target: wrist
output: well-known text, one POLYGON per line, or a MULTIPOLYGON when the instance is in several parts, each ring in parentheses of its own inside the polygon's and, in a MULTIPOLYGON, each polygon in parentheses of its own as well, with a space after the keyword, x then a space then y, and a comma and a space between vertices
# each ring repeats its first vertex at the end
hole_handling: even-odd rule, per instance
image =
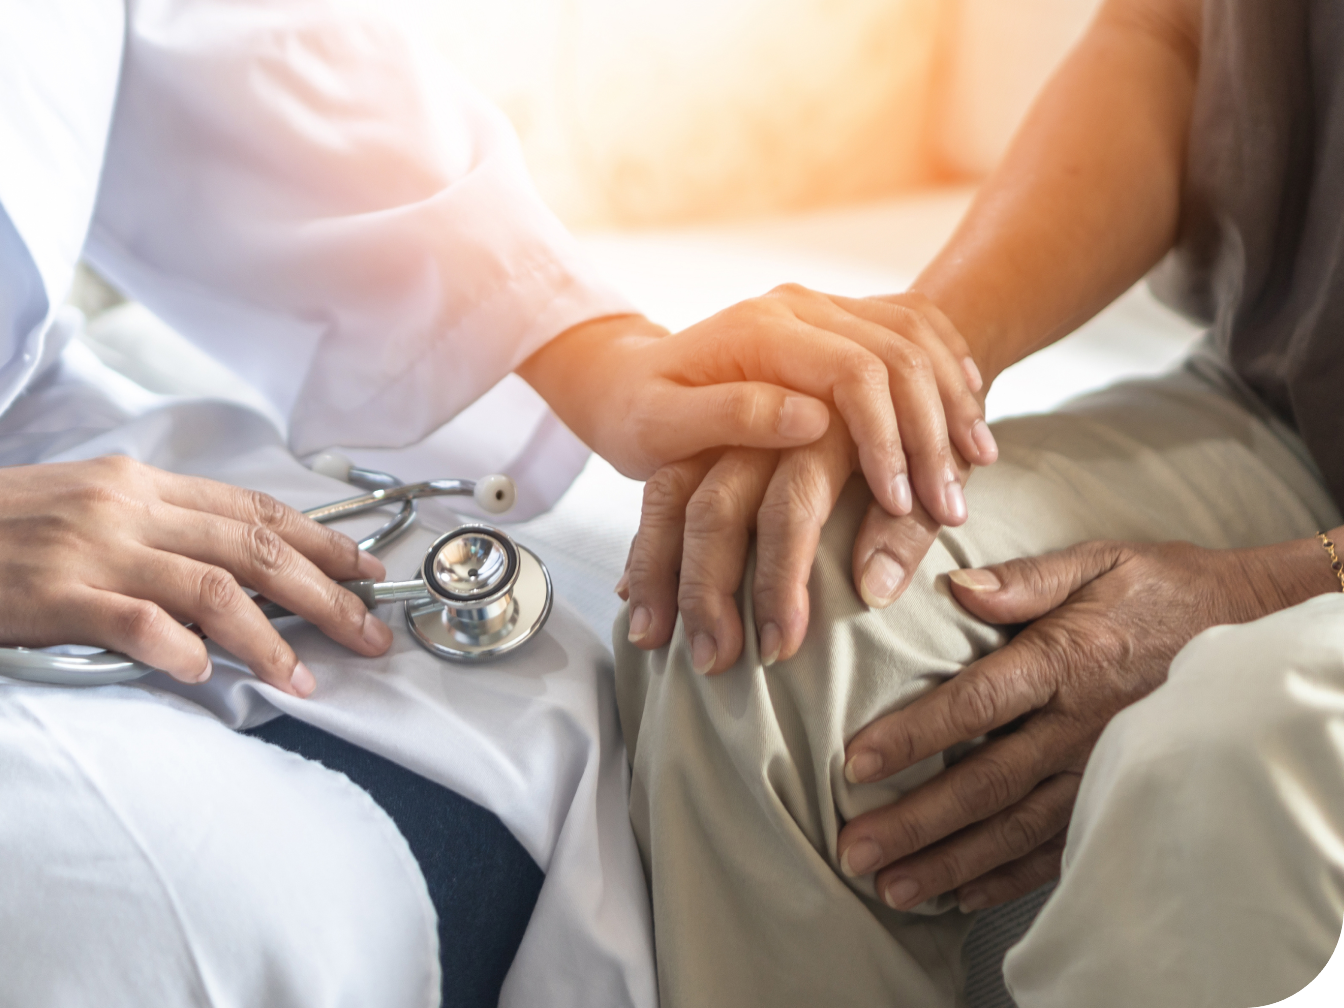
MULTIPOLYGON (((1242 577, 1254 596, 1255 611, 1251 618, 1257 618, 1298 604, 1316 596, 1341 591, 1341 582, 1331 566, 1331 557, 1318 538, 1312 537, 1267 546, 1236 551, 1241 562, 1242 577)), ((1336 543, 1344 541, 1344 526, 1325 532, 1336 543)))
POLYGON ((644 347, 668 334, 668 330, 656 325, 641 315, 623 315, 589 320, 562 332, 536 351, 515 370, 548 404, 566 425, 591 447, 608 399, 626 392, 621 376, 627 352, 644 347))

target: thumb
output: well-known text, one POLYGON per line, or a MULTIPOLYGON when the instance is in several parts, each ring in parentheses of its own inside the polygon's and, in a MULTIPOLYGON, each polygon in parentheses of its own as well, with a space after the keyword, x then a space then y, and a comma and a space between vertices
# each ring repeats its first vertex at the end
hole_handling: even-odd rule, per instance
POLYGON ((1105 542, 1088 542, 1037 557, 1027 557, 981 568, 951 571, 949 575, 955 597, 972 615, 994 624, 1024 623, 1037 619, 1058 607, 1082 587, 1114 567, 1119 557, 1118 544, 1105 542))

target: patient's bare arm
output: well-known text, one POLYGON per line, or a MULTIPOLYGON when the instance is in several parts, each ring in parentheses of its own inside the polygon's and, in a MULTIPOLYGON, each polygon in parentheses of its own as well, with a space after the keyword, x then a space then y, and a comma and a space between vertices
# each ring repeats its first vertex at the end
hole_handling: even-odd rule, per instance
MULTIPOLYGON (((986 182, 956 234, 912 286, 951 323, 979 366, 972 386, 980 398, 1003 368, 1068 333, 1140 278, 1172 245, 1177 233, 1185 155, 1199 55, 1201 0, 1107 0, 1094 24, 1039 98, 999 170, 986 182)), ((677 465, 654 477, 623 587, 632 607, 631 636, 640 647, 657 648, 668 642, 679 604, 687 635, 715 658, 708 671, 725 669, 737 658, 742 630, 731 595, 742 579, 748 530, 757 528, 756 620, 764 657, 791 657, 808 626, 806 581, 821 527, 854 467, 852 447, 839 431, 820 441, 773 456, 742 451, 677 465)), ((898 516, 873 507, 863 523, 854 551, 854 581, 861 595, 873 607, 889 605, 899 597, 939 528, 936 512, 898 516)))

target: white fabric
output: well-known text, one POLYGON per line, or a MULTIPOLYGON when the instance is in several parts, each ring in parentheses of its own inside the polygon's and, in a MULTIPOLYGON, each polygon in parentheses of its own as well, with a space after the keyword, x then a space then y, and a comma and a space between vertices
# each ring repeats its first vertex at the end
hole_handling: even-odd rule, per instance
MULTIPOLYGON (((587 453, 510 370, 551 337, 583 320, 630 310, 594 273, 532 189, 505 120, 361 5, 333 0, 52 0, 0 0, 0 465, 124 452, 163 467, 265 489, 301 507, 348 495, 349 488, 309 473, 292 455, 328 446, 415 446, 406 462, 434 477, 508 469, 533 512, 556 499, 587 453), (108 369, 78 340, 79 315, 57 312, 82 249, 112 280, 265 395, 269 410, 156 395, 108 369), (458 419, 471 441, 436 430, 492 387, 488 400, 458 419)), ((495 810, 547 873, 540 901, 504 990, 504 1005, 654 1004, 647 900, 625 814, 624 761, 611 703, 605 648, 560 602, 545 637, 517 657, 484 670, 459 670, 427 656, 398 628, 394 648, 380 661, 358 659, 298 629, 294 643, 321 683, 316 697, 291 712, 403 763, 495 810)), ((363 938, 389 916, 412 928, 422 979, 433 937, 419 897, 383 882, 401 854, 367 814, 367 873, 327 892, 320 864, 281 899, 252 903, 269 875, 232 894, 277 925, 319 919, 349 943, 349 1000, 325 1000, 324 988, 273 975, 295 956, 279 956, 266 976, 226 968, 230 984, 193 990, 160 1003, 287 1004, 274 989, 307 991, 295 1004, 418 1004, 411 987, 362 996, 391 965, 363 938)), ((213 920, 208 907, 238 879, 185 860, 157 865, 166 880, 190 870, 196 899, 125 928, 99 917, 99 901, 47 907, 43 873, 44 805, 4 775, 5 912, 98 931, 107 963, 136 963, 172 984, 183 933, 212 954, 242 955, 228 914, 213 920)), ((3 927, 1 977, 43 966, 75 1003, 140 1004, 134 969, 102 973, 50 955, 52 948, 18 925, 3 927)), ((186 694, 234 726, 270 718, 286 701, 216 653, 214 682, 186 694)), ((126 746, 169 761, 195 743, 203 721, 140 690, 97 691, 156 723, 153 743, 123 732, 126 746)), ((39 708, 67 735, 87 721, 90 700, 25 687, 22 704, 7 693, 0 736, 39 708)), ((259 833, 282 848, 262 803, 251 818, 237 802, 238 814, 211 818, 242 866, 259 833)), ((150 786, 118 781, 138 830, 173 829, 174 817, 153 818, 150 786)), ((290 787, 264 760, 230 764, 240 790, 290 787)), ((26 780, 71 780, 38 749, 7 747, 4 758, 25 760, 26 780)), ((183 789, 177 778, 172 803, 188 823, 211 810, 211 792, 183 789)), ((330 801, 312 821, 338 821, 360 802, 328 782, 330 801)), ((405 575, 425 529, 389 558, 393 574, 405 575)), ((137 893, 141 876, 108 863, 108 880, 137 893)), ((39 1004, 6 983, 0 983, 0 1003, 39 1004)), ((395 453, 379 461, 400 473, 395 453)))
POLYGON ((1173 660, 1168 683, 1112 720, 1089 760, 1069 830, 1060 884, 1023 940, 1007 956, 1004 974, 1021 1008, 1129 1008, 1138 1004, 1212 1008, 1276 1003, 1314 980, 1338 943, 1344 911, 1344 594, 1325 595, 1248 625, 1212 628, 1191 641, 1173 660), (1172 942, 1179 935, 1198 935, 1200 940, 1172 942))
MULTIPOLYGON (((315 696, 302 702, 261 683, 212 645, 215 674, 204 687, 186 687, 158 674, 140 688, 143 704, 157 704, 153 691, 172 691, 214 712, 231 728, 261 723, 283 710, 407 766, 494 811, 547 873, 541 895, 502 994, 501 1005, 551 1008, 656 1004, 647 895, 626 811, 628 773, 612 702, 610 655, 561 598, 541 638, 517 654, 484 668, 463 668, 432 658, 412 641, 399 618, 391 619, 396 641, 378 660, 356 657, 302 623, 285 632, 319 681, 315 696)), ((59 461, 121 452, 170 470, 211 476, 269 492, 299 507, 312 506, 350 493, 346 485, 314 474, 293 460, 270 423, 238 405, 156 397, 108 369, 67 333, 65 355, 0 420, 0 461, 59 461)), ((13 916, 56 914, 45 902, 44 836, 54 824, 35 806, 5 789, 3 801, 10 832, 0 842, 11 884, 4 901, 13 916)), ((350 916, 344 889, 328 895, 316 879, 292 903, 346 927, 353 942, 393 907, 377 907, 378 879, 358 883, 370 913, 350 916)), ((102 939, 128 960, 151 961, 175 976, 178 921, 163 921, 165 942, 147 941, 144 932, 109 930, 102 939)), ((165 760, 194 746, 200 719, 159 713, 159 737, 144 743, 165 760)), ((38 956, 48 931, 32 934, 0 924, 0 976, 8 975, 9 963, 52 962, 38 956)), ((435 529, 425 523, 384 555, 392 578, 411 577, 435 529)), ((227 918, 216 921, 205 894, 191 906, 189 926, 202 945, 233 946, 227 918)), ((89 971, 84 994, 97 989, 102 1004, 137 1004, 133 973, 102 975, 89 971)), ((272 1001, 244 972, 230 997, 187 1003, 317 1005, 325 1000, 272 1001)), ((273 828, 260 806, 256 816, 221 820, 245 849, 257 832, 270 836, 273 828)), ((223 896, 238 880, 193 862, 189 869, 223 896)), ((291 902, 279 897, 257 905, 257 914, 283 922, 291 902)), ((210 806, 214 796, 206 790, 175 795, 175 804, 210 806)), ((0 737, 10 732, 16 708, 0 703, 0 737)), ((234 770, 240 781, 270 772, 257 763, 234 770)), ((376 947, 351 960, 380 971, 376 947)), ((30 1005, 30 1000, 11 1000, 0 983, 0 1005, 30 1005)), ((420 1003, 389 998, 375 1000, 388 1008, 420 1003)), ((405 896, 389 891, 388 902, 406 907, 405 896)), ((78 321, 76 314, 62 314, 58 329, 78 321)), ((144 830, 154 829, 153 816, 140 815, 144 830)), ((256 785, 284 789, 284 781, 256 785)))
POLYGON ((369 796, 336 772, 225 728, 195 705, 123 686, 86 690, 11 685, 0 690, 0 767, 5 801, 0 830, 6 868, 0 875, 0 1005, 51 1008, 266 1005, 270 1008, 377 1005, 429 1007, 437 1004, 440 983, 433 909, 416 861, 396 827, 369 796), (238 822, 265 823, 265 829, 238 829, 238 822))

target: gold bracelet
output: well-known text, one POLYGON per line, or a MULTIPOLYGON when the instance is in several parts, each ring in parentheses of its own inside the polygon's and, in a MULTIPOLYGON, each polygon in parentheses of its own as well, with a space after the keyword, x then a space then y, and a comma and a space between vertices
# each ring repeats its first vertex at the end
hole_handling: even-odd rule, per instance
POLYGON ((1340 584, 1340 590, 1344 593, 1344 564, 1337 554, 1335 544, 1324 532, 1318 532, 1317 537, 1321 542, 1328 554, 1331 562, 1331 568, 1340 584))

